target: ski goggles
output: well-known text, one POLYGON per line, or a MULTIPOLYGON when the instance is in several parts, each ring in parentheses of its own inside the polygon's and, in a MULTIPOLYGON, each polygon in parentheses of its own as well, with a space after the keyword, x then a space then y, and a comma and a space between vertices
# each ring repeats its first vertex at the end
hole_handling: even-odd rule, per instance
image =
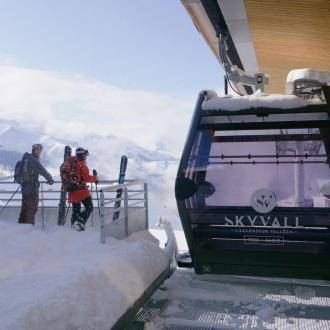
POLYGON ((79 149, 76 151, 76 155, 79 156, 83 156, 81 155, 88 156, 89 156, 89 153, 87 149, 79 149))

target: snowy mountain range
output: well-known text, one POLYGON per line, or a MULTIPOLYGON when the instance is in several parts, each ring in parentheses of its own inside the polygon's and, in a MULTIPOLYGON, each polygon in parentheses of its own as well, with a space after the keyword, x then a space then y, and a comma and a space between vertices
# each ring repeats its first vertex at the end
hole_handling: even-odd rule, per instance
POLYGON ((149 186, 150 212, 150 222, 152 226, 157 221, 160 216, 167 218, 178 225, 178 219, 174 196, 174 182, 178 164, 178 160, 168 153, 157 150, 151 150, 138 146, 134 141, 110 135, 103 136, 96 133, 84 135, 77 141, 67 140, 60 137, 47 135, 42 129, 28 128, 23 126, 15 121, 1 119, 0 122, 0 171, 3 175, 13 171, 15 164, 22 156, 24 152, 31 150, 31 146, 35 143, 42 143, 44 147, 44 151, 42 157, 42 163, 46 165, 51 174, 58 178, 59 174, 59 167, 63 160, 63 153, 65 145, 69 145, 74 149, 80 146, 88 149, 90 155, 88 159, 88 164, 91 171, 94 167, 98 171, 100 179, 111 179, 116 180, 118 176, 120 158, 124 153, 128 158, 127 179, 143 179, 147 180, 149 186))

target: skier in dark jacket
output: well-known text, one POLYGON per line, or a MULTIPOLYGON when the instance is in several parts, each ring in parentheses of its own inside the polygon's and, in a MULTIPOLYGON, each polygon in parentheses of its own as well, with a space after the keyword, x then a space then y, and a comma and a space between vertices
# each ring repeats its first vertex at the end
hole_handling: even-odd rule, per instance
POLYGON ((40 184, 39 179, 39 175, 43 176, 47 180, 48 184, 53 185, 54 181, 52 177, 40 162, 39 158, 42 152, 43 148, 41 144, 34 144, 32 147, 32 153, 24 153, 22 160, 26 165, 25 174, 27 178, 23 181, 21 189, 22 193, 22 202, 21 211, 18 222, 23 223, 35 224, 35 216, 37 212, 38 208, 39 196, 39 188, 40 184))

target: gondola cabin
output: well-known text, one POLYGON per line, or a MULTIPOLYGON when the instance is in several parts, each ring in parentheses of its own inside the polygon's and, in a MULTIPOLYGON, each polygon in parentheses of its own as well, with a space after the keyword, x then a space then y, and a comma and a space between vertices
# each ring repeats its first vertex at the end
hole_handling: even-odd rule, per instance
POLYGON ((197 273, 231 274, 322 279, 330 280, 330 104, 326 102, 328 91, 327 86, 322 97, 312 98, 305 98, 292 95, 264 95, 258 92, 254 95, 241 97, 218 97, 214 92, 206 91, 200 93, 191 124, 178 171, 175 188, 178 209, 188 244, 193 266, 197 273))

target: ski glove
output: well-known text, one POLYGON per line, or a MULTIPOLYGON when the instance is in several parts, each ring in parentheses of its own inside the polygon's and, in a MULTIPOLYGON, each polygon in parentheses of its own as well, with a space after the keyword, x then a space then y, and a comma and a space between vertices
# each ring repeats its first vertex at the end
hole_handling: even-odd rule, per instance
POLYGON ((95 184, 97 185, 98 183, 97 172, 94 168, 93 170, 93 174, 96 178, 95 184))

